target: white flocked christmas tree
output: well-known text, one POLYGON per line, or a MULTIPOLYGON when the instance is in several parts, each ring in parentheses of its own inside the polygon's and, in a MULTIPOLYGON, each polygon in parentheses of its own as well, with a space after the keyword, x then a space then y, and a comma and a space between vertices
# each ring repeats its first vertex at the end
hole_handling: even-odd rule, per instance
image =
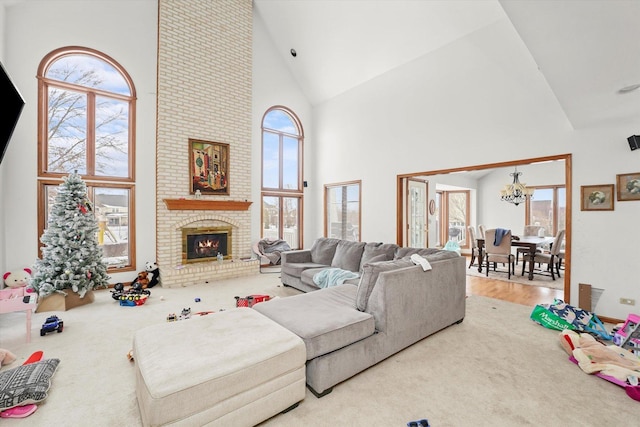
POLYGON ((76 172, 64 178, 64 182, 60 184, 49 217, 47 227, 40 240, 43 244, 41 259, 37 259, 34 266, 34 274, 30 285, 42 298, 56 292, 65 294, 69 290, 76 292, 82 299, 88 291, 98 287, 106 287, 108 283, 107 266, 104 262, 102 249, 98 244, 97 232, 99 227, 88 198, 86 184, 76 172))

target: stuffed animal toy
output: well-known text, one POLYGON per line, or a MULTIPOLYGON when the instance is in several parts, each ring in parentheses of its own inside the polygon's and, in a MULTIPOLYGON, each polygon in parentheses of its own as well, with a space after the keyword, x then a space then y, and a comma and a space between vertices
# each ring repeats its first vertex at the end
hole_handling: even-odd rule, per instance
POLYGON ((132 281, 131 286, 133 288, 147 289, 149 283, 148 274, 150 274, 146 271, 142 271, 140 272, 139 272, 136 278, 132 281))
POLYGON ((160 283, 160 272, 159 268, 156 263, 148 262, 145 265, 145 270, 151 274, 152 275, 150 280, 148 284, 148 288, 151 288, 160 283))
POLYGON ((0 366, 2 366, 7 365, 12 363, 16 360, 16 356, 11 352, 8 350, 0 348, 0 366))
POLYGON ((3 276, 5 286, 12 288, 24 287, 28 285, 31 277, 31 270, 27 268, 23 268, 25 269, 12 272, 6 272, 3 276))

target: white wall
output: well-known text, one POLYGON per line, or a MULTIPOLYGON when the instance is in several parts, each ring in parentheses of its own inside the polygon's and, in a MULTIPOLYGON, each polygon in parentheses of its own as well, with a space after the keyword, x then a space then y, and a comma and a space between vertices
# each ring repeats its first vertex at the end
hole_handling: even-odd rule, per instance
MULTIPOLYGON (((640 202, 617 203, 614 212, 580 212, 579 185, 615 183, 615 174, 640 171, 640 158, 637 153, 630 153, 625 138, 640 129, 640 120, 624 128, 573 130, 541 74, 509 22, 506 19, 366 83, 317 107, 314 112, 315 142, 319 148, 316 167, 320 183, 362 179, 362 240, 367 241, 395 241, 396 211, 396 175, 570 153, 573 157, 573 258, 571 288, 572 299, 577 303, 578 283, 588 283, 605 290, 597 307, 600 315, 623 318, 634 308, 618 304, 619 297, 635 298, 640 304, 640 289, 635 268, 633 249, 640 237, 640 227, 634 226, 640 202)), ((489 223, 502 221, 501 211, 512 207, 499 204, 495 212, 482 213, 480 220, 489 223)), ((323 216, 305 219, 321 225, 323 216)), ((526 175, 524 181, 533 184, 526 175)))
MULTIPOLYGON (((19 2, 6 6, 3 33, 5 42, 3 62, 8 69, 25 100, 26 104, 2 164, 0 191, 2 202, 0 218, 5 217, 0 236, 4 233, 0 250, 2 271, 32 266, 37 256, 37 168, 37 85, 36 74, 39 63, 46 54, 60 47, 74 45, 90 47, 102 51, 120 63, 131 75, 137 91, 137 117, 136 164, 137 270, 143 269, 145 261, 155 261, 155 129, 157 4, 154 0, 106 1, 37 1, 19 2)), ((112 281, 133 280, 135 272, 112 275, 112 281)))

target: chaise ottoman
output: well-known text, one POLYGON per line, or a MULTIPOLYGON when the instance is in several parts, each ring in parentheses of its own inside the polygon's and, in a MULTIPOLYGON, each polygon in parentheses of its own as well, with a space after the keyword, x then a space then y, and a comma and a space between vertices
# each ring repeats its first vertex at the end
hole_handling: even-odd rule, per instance
POLYGON ((136 393, 143 424, 147 426, 170 425, 253 426, 279 413, 296 406, 305 396, 305 370, 306 352, 304 343, 298 336, 251 308, 236 308, 229 310, 184 320, 154 325, 135 331, 133 342, 136 376, 136 393))

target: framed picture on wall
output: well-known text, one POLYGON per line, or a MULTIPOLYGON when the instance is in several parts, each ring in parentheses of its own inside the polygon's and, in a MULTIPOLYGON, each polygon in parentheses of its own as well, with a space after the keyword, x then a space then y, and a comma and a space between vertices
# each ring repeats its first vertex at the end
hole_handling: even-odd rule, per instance
POLYGON ((637 173, 621 174, 616 175, 617 187, 617 201, 623 201, 640 200, 640 172, 637 173))
POLYGON ((604 185, 595 185, 581 186, 581 211, 593 211, 614 210, 614 184, 606 184, 604 185))
POLYGON ((189 151, 190 185, 190 194, 195 194, 198 189, 202 195, 229 195, 229 144, 192 139, 189 139, 189 151))

